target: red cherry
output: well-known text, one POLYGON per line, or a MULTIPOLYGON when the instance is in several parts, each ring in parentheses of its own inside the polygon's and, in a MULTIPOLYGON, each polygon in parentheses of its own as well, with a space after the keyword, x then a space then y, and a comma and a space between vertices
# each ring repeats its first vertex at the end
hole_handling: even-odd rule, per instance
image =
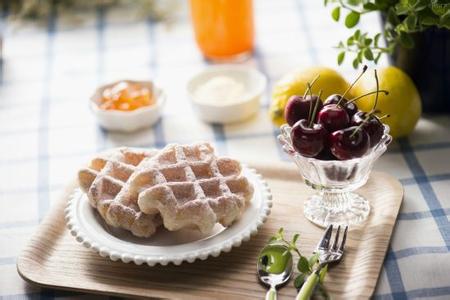
POLYGON ((324 102, 324 106, 333 104, 337 104, 339 103, 345 109, 349 116, 350 119, 358 110, 357 106, 354 102, 350 102, 345 98, 341 99, 342 96, 338 94, 331 94, 324 102))
POLYGON ((345 109, 340 106, 333 104, 324 106, 319 112, 318 115, 318 123, 322 124, 325 129, 329 132, 331 132, 342 129, 348 126, 350 121, 349 116, 345 109))
POLYGON ((298 121, 302 119, 308 119, 310 114, 314 107, 317 101, 319 101, 318 105, 318 109, 321 109, 323 106, 318 96, 313 95, 313 96, 308 95, 304 97, 300 96, 291 96, 288 101, 285 108, 284 115, 286 121, 291 127, 298 121))
POLYGON ((348 102, 350 103, 345 103, 344 107, 346 111, 350 118, 359 111, 358 108, 354 102, 348 102))
POLYGON ((384 133, 384 127, 380 120, 376 116, 372 115, 368 116, 367 112, 363 112, 359 111, 352 117, 351 124, 353 126, 360 126, 363 122, 362 129, 370 136, 370 147, 372 147, 379 143, 384 133), (366 120, 367 116, 369 118, 366 120))
POLYGON ((328 160, 326 161, 332 160, 336 160, 336 157, 331 153, 330 149, 326 146, 324 148, 315 158, 319 160, 328 160))
POLYGON ((341 160, 345 160, 360 157, 367 153, 370 145, 370 138, 366 131, 362 130, 356 126, 352 126, 344 129, 339 130, 334 132, 329 136, 330 140, 330 149, 332 153, 336 157, 341 160))
MULTIPOLYGON (((331 94, 333 95, 328 96, 324 102, 323 104, 326 105, 334 104, 338 104, 342 96, 338 94, 331 94)), ((347 102, 347 99, 344 98, 342 101, 343 102, 347 102)))
POLYGON ((321 124, 313 124, 309 128, 307 119, 303 119, 295 123, 291 131, 291 138, 293 146, 297 152, 306 157, 314 157, 322 151, 324 147, 324 143, 327 138, 327 133, 321 124))

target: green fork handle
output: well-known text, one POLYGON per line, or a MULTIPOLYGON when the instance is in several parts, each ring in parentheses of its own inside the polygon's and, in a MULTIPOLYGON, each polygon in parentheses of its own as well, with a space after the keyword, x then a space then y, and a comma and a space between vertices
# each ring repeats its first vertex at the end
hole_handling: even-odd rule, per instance
POLYGON ((316 285, 319 281, 319 272, 315 270, 308 278, 301 288, 300 292, 296 295, 296 300, 309 300, 311 297, 313 293, 314 289, 316 285))
POLYGON ((265 300, 277 300, 277 292, 275 287, 273 286, 272 285, 266 294, 265 300))

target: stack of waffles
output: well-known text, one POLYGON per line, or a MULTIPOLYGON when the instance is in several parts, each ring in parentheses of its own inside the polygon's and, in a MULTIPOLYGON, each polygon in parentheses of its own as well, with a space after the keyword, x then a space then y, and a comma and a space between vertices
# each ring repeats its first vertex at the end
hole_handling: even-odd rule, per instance
POLYGON ((196 228, 203 233, 209 233, 217 222, 227 227, 240 217, 253 194, 253 187, 242 173, 241 164, 237 161, 229 158, 216 156, 213 147, 208 143, 198 143, 189 145, 170 144, 161 150, 144 150, 128 148, 119 148, 100 154, 91 161, 88 167, 81 169, 78 175, 80 188, 86 193, 91 205, 96 209, 107 224, 127 230, 139 237, 148 237, 154 234, 161 225, 171 232, 185 228, 196 228))

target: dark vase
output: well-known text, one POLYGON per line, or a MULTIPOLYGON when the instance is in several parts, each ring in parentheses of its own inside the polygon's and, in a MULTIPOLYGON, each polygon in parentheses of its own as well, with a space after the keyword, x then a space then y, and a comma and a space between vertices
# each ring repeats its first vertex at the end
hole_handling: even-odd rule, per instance
POLYGON ((431 113, 450 113, 450 30, 434 28, 430 28, 422 32, 413 35, 414 43, 414 48, 408 49, 399 46, 396 50, 394 54, 389 57, 390 64, 397 66, 409 74, 415 83, 420 93, 422 100, 423 111, 431 113))

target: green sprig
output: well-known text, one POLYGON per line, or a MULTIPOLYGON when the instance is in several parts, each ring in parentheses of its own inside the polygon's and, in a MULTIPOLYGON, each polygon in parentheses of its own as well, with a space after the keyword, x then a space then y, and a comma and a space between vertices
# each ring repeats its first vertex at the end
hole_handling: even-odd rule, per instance
POLYGON ((331 12, 331 16, 334 21, 339 22, 342 16, 345 15, 344 24, 349 29, 356 27, 360 20, 362 15, 374 12, 381 12, 386 18, 385 26, 382 31, 370 37, 368 33, 357 30, 344 42, 340 42, 337 47, 339 50, 337 57, 337 62, 340 66, 344 61, 346 57, 352 60, 352 64, 355 69, 361 64, 367 61, 372 61, 376 64, 383 55, 388 54, 392 54, 397 47, 411 48, 414 47, 413 33, 424 31, 428 28, 433 27, 450 29, 450 4, 436 1, 422 0, 324 0, 325 5, 332 4, 333 8, 331 12), (384 38, 384 44, 380 39, 383 34, 384 38))
MULTIPOLYGON (((283 228, 280 228, 276 234, 269 239, 268 244, 280 244, 286 246, 290 252, 295 254, 298 256, 297 267, 298 274, 295 277, 294 281, 294 285, 297 290, 301 289, 308 276, 318 268, 319 264, 319 254, 314 254, 307 258, 306 256, 302 255, 297 245, 300 237, 298 233, 294 234, 290 240, 285 237, 285 232, 283 228)), ((319 275, 319 282, 314 292, 314 296, 320 297, 323 299, 329 299, 328 293, 323 285, 328 269, 326 265, 320 270, 319 275)))

